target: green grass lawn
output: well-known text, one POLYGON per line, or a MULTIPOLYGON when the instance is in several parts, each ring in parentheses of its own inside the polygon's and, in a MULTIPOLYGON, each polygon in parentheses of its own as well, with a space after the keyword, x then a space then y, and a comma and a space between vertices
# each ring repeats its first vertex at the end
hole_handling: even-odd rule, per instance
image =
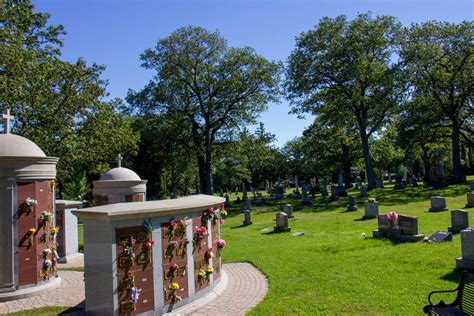
MULTIPOLYGON (((301 199, 286 199, 267 207, 258 207, 252 214, 253 225, 242 227, 243 215, 238 212, 245 206, 236 206, 229 208, 229 215, 222 229, 222 237, 228 242, 223 254, 224 262, 248 261, 252 263, 268 276, 270 290, 264 300, 251 311, 249 315, 333 314, 349 313, 354 314, 394 314, 421 315, 430 291, 437 289, 454 289, 457 285, 460 272, 455 270, 455 259, 461 255, 460 236, 455 234, 452 242, 438 243, 394 243, 390 241, 371 238, 373 230, 377 228, 377 219, 362 220, 364 199, 358 198, 358 212, 346 212, 348 201, 346 197, 330 204, 327 197, 316 196, 313 206, 303 207, 299 205, 301 199), (288 221, 293 233, 297 231, 305 232, 303 236, 291 237, 289 233, 273 234, 276 212, 282 210, 282 204, 293 203, 295 217, 288 221)), ((379 202, 379 213, 383 214, 392 211, 402 214, 419 216, 419 232, 428 236, 438 230, 446 231, 450 223, 450 212, 429 213, 430 197, 436 195, 446 196, 448 209, 456 209, 465 207, 468 184, 450 186, 441 190, 425 189, 421 187, 394 191, 390 185, 369 192, 369 197, 375 197, 379 202)), ((453 296, 443 296, 444 301, 450 301, 453 296)), ((359 195, 354 189, 349 194, 359 195)), ((470 223, 474 223, 471 210, 470 223)))

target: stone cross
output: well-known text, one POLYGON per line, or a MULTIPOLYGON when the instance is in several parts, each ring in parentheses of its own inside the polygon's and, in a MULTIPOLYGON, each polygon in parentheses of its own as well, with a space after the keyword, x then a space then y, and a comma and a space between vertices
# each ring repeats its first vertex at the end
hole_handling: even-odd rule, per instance
POLYGON ((6 113, 5 111, 2 115, 3 126, 4 130, 4 134, 8 134, 10 129, 10 120, 14 118, 11 114, 10 116, 10 109, 6 109, 6 113))
POLYGON ((123 156, 120 154, 118 154, 117 159, 116 157, 117 163, 118 168, 121 168, 121 164, 123 159, 123 156))

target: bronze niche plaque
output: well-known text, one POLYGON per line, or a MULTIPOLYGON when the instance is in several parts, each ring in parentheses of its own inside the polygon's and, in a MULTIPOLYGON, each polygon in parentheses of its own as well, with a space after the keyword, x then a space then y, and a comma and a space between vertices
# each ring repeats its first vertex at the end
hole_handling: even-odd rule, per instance
POLYGON ((148 251, 142 251, 137 257, 137 264, 139 265, 148 264, 150 259, 148 251))
POLYGON ((137 241, 140 242, 146 242, 148 240, 148 236, 147 232, 141 232, 137 233, 137 241))
POLYGON ((185 236, 186 232, 186 226, 180 223, 181 224, 178 224, 174 231, 174 236, 178 238, 183 238, 185 236))
POLYGON ((132 258, 129 256, 121 256, 119 260, 119 267, 123 269, 126 269, 132 266, 133 264, 132 258))
POLYGON ((120 311, 123 313, 131 312, 134 311, 135 307, 132 301, 130 300, 126 300, 128 301, 121 302, 120 305, 120 311))
POLYGON ((182 266, 178 268, 177 273, 178 277, 184 277, 185 275, 187 266, 185 265, 186 266, 182 266))

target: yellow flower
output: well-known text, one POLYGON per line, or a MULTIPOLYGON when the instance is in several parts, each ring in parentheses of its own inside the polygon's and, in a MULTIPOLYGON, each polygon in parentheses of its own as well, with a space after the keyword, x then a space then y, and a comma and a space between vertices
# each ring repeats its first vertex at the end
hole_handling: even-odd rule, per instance
POLYGON ((51 228, 50 232, 54 235, 58 233, 60 228, 58 226, 56 227, 51 228))
POLYGON ((209 265, 206 271, 208 273, 212 273, 213 272, 213 268, 210 266, 209 265))
POLYGON ((30 228, 29 230, 29 234, 30 232, 33 236, 36 232, 36 228, 30 228))
POLYGON ((221 213, 225 216, 229 215, 228 214, 226 210, 224 209, 220 211, 222 212, 221 213))
POLYGON ((200 277, 205 278, 206 276, 206 272, 202 270, 200 270, 199 275, 200 277))
POLYGON ((175 282, 174 282, 170 284, 170 289, 173 290, 179 290, 180 288, 179 284, 175 282))

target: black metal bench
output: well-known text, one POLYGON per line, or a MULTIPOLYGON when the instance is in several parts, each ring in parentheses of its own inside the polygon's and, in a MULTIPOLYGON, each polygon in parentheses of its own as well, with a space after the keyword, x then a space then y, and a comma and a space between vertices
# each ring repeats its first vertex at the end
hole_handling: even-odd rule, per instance
POLYGON ((423 310, 426 314, 433 315, 474 315, 474 274, 465 271, 461 274, 461 278, 457 288, 453 290, 434 291, 429 294, 428 299, 430 305, 426 305, 423 310), (450 292, 457 292, 456 299, 452 303, 448 304, 445 303, 441 300, 438 304, 434 305, 431 300, 431 296, 436 293, 447 293, 450 292))

